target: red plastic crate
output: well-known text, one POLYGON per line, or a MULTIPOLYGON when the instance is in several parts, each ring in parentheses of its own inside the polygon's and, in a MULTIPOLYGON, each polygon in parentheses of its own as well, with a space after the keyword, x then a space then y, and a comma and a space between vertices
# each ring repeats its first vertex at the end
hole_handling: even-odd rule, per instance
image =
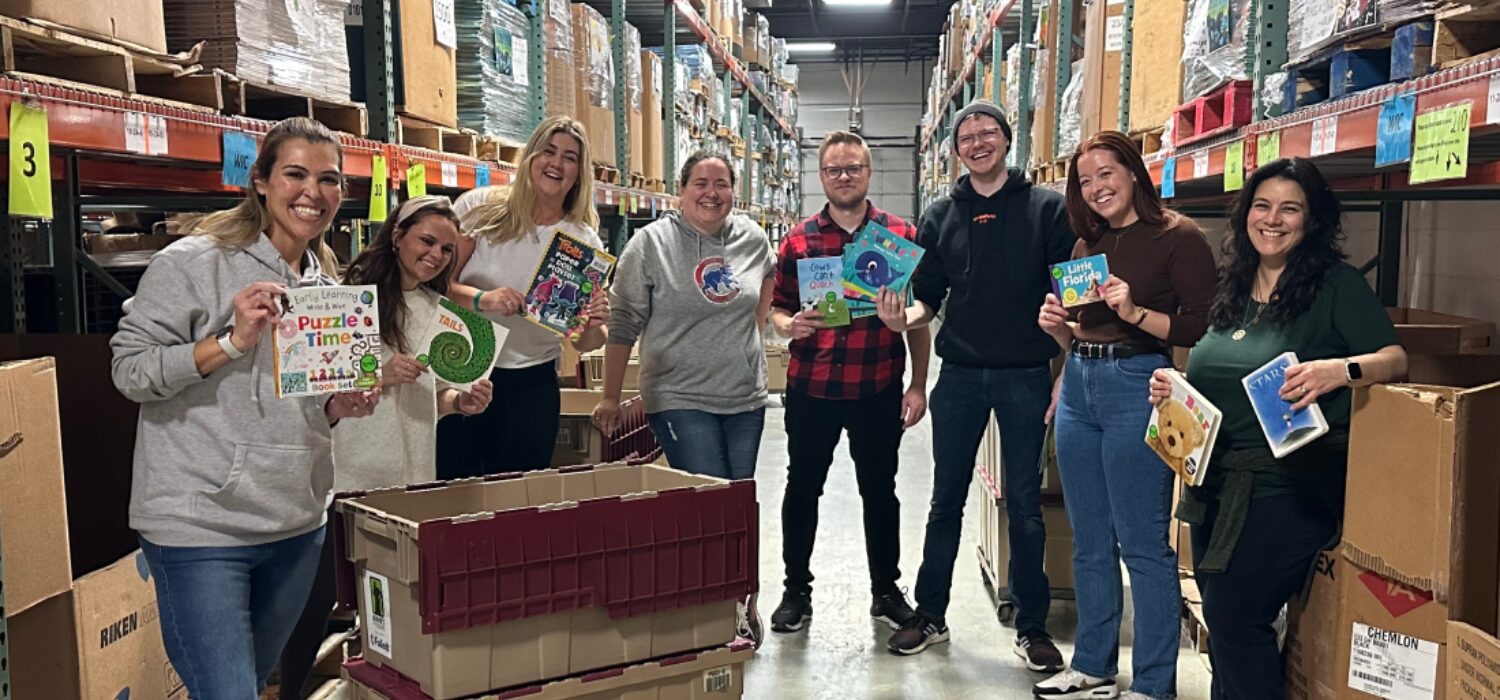
POLYGON ((637 396, 621 403, 621 428, 616 434, 606 437, 604 462, 628 461, 634 463, 645 463, 653 461, 662 454, 662 447, 647 421, 643 399, 637 396))
POLYGON ((1241 80, 1231 82, 1207 95, 1196 98, 1178 107, 1174 112, 1175 125, 1174 146, 1178 147, 1226 133, 1246 125, 1252 121, 1253 85, 1251 81, 1241 80))

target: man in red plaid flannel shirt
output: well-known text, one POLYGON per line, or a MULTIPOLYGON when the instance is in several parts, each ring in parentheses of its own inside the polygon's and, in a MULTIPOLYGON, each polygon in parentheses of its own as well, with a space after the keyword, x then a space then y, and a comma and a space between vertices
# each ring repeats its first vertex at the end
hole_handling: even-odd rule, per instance
POLYGON ((829 204, 787 234, 779 246, 771 320, 778 334, 791 338, 785 414, 790 460, 782 517, 786 593, 772 618, 772 631, 787 633, 801 629, 811 617, 811 560, 818 520, 818 503, 842 432, 847 431, 863 505, 867 556, 872 584, 872 617, 898 629, 915 615, 899 587, 899 502, 894 491, 899 447, 904 429, 914 426, 925 414, 930 335, 925 327, 909 331, 913 373, 908 389, 902 386, 907 350, 902 334, 892 331, 875 315, 852 320, 848 326, 828 328, 817 311, 801 308, 797 260, 807 258, 838 256, 870 220, 913 242, 917 231, 902 219, 877 209, 867 198, 871 173, 871 151, 859 135, 836 130, 825 137, 819 151, 821 180, 829 204))

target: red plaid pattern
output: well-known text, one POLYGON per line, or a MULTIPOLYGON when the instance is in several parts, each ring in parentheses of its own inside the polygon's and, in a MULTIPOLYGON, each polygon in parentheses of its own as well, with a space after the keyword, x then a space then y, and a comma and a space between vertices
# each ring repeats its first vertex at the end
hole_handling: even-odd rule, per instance
MULTIPOLYGON (((830 399, 862 399, 876 394, 902 379, 905 367, 906 349, 902 335, 891 331, 875 316, 853 320, 849 326, 818 330, 809 338, 791 341, 787 387, 817 398, 830 399)), ((806 220, 784 236, 780 244, 772 305, 794 315, 800 308, 797 261, 802 258, 841 256, 845 247, 855 237, 841 228, 829 216, 825 209, 806 220)), ((900 218, 882 211, 870 204, 866 221, 874 221, 906 239, 916 241, 916 229, 900 218)))

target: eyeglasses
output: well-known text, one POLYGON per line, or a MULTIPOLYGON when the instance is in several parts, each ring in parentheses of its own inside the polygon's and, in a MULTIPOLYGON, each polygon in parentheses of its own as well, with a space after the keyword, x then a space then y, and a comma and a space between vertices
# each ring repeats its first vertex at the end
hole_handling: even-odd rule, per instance
POLYGON ((981 141, 988 143, 995 142, 1002 133, 1002 130, 998 128, 989 128, 974 134, 970 134, 959 137, 957 141, 958 146, 962 149, 966 149, 981 141))
POLYGON ((847 175, 851 178, 855 178, 861 175, 867 166, 863 164, 852 165, 840 167, 836 166, 821 168, 822 174, 830 179, 836 180, 843 176, 847 175))

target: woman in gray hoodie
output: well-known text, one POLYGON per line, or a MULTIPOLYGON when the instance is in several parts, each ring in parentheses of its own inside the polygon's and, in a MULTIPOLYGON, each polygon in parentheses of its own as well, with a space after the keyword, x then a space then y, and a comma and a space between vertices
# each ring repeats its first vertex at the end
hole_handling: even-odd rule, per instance
POLYGON ((306 600, 318 563, 333 480, 331 426, 341 419, 369 416, 379 399, 379 389, 320 397, 277 399, 272 344, 264 339, 279 321, 278 300, 287 288, 335 284, 333 257, 321 239, 336 213, 343 195, 342 148, 328 128, 303 117, 278 122, 266 135, 251 172, 253 186, 238 207, 202 218, 191 235, 154 255, 112 339, 114 385, 140 406, 129 516, 155 580, 163 636, 168 656, 194 700, 254 700, 264 685, 306 600))

